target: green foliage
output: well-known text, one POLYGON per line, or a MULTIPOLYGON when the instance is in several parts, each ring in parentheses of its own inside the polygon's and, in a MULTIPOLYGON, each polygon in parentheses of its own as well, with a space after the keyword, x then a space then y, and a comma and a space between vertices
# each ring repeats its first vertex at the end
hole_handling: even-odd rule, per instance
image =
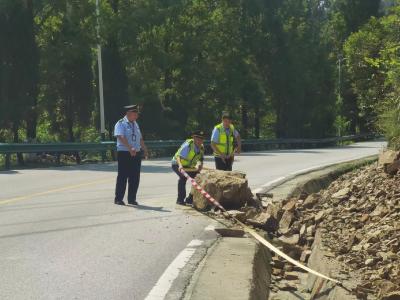
POLYGON ((389 143, 389 147, 393 148, 400 151, 400 107, 399 103, 387 103, 384 110, 382 112, 379 117, 379 122, 380 126, 384 133, 389 143))
MULTIPOLYGON (((333 64, 335 60, 338 65, 343 55, 343 45, 352 33, 357 32, 364 24, 368 22, 370 18, 379 16, 381 0, 332 0, 327 2, 329 22, 325 23, 325 37, 331 46, 330 56, 333 64)), ((336 113, 341 116, 349 120, 348 133, 354 134, 358 132, 367 132, 373 130, 373 123, 371 124, 369 116, 365 116, 365 109, 358 104, 357 98, 352 88, 352 78, 349 77, 347 65, 342 63, 341 71, 337 70, 337 79, 336 83, 338 94, 340 90, 341 104, 336 107, 336 113), (339 72, 341 72, 341 80, 339 80, 339 72)))
POLYGON ((399 34, 400 30, 400 9, 399 2, 390 10, 389 14, 378 19, 373 18, 357 32, 351 35, 344 45, 349 75, 352 83, 352 89, 357 98, 358 106, 362 115, 369 127, 378 126, 385 134, 393 147, 399 148, 400 129, 399 116, 400 100, 399 96, 400 88, 400 38, 399 34))
POLYGON ((93 56, 91 45, 94 41, 92 28, 94 24, 91 17, 94 7, 87 4, 83 4, 79 1, 66 1, 62 4, 50 2, 47 7, 52 16, 47 20, 47 14, 37 18, 37 22, 43 23, 43 28, 38 36, 41 53, 41 75, 45 83, 41 87, 42 96, 40 104, 45 111, 49 112, 48 116, 51 120, 51 133, 58 135, 61 140, 74 141, 81 137, 74 135, 76 126, 88 126, 93 106, 93 74, 92 70, 93 56))
POLYGON ((396 55, 398 51, 391 26, 395 26, 394 13, 379 19, 379 0, 266 0, 192 0, 100 0, 100 37, 96 32, 97 18, 94 0, 2 0, 0 4, 0 43, 5 46, 0 48, 0 140, 7 141, 24 137, 41 141, 83 141, 98 140, 99 108, 97 58, 97 43, 102 44, 102 55, 106 126, 111 140, 114 123, 122 116, 122 106, 131 103, 139 103, 141 107, 140 123, 146 138, 183 138, 197 127, 209 131, 220 120, 221 112, 228 109, 234 117, 235 125, 245 137, 320 137, 374 130, 385 111, 386 103, 395 101, 398 78, 396 55), (338 87, 336 59, 343 50, 347 60, 343 68, 342 101, 338 106, 338 87))
POLYGON ((340 115, 337 115, 335 119, 334 126, 335 127, 337 132, 337 136, 342 136, 347 130, 349 126, 350 122, 344 117, 340 115))
POLYGON ((23 121, 27 119, 28 125, 28 134, 31 136, 32 123, 35 112, 34 108, 38 91, 38 56, 33 25, 33 5, 32 1, 19 1, 3 0, 0 5, 0 42, 1 46, 0 55, 0 127, 12 129, 14 143, 19 141, 19 128, 23 125, 23 121))

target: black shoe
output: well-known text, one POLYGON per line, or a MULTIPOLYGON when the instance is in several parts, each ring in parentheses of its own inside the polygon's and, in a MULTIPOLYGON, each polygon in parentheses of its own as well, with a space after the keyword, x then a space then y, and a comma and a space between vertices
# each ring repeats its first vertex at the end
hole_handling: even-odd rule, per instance
POLYGON ((176 204, 179 205, 185 206, 185 202, 183 201, 177 201, 176 204))
POLYGON ((128 204, 133 205, 139 205, 137 201, 130 201, 132 202, 128 202, 128 204))
POLYGON ((114 204, 119 205, 125 206, 125 203, 122 201, 115 201, 114 204))
POLYGON ((192 205, 193 203, 193 197, 188 197, 185 199, 185 203, 189 205, 192 205))

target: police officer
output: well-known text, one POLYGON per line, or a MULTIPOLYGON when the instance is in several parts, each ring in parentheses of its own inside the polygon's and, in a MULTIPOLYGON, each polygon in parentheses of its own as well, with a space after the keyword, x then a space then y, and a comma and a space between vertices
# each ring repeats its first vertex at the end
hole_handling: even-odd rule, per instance
POLYGON ((204 147, 203 143, 204 139, 204 131, 196 131, 192 133, 192 138, 185 141, 178 150, 174 156, 172 160, 172 167, 173 171, 177 174, 179 178, 178 183, 178 191, 177 204, 182 205, 188 204, 192 204, 193 200, 193 195, 190 193, 188 197, 185 200, 186 194, 186 184, 187 178, 180 171, 186 169, 189 176, 193 178, 202 170, 204 157, 204 147))
POLYGON ((216 125, 212 132, 211 141, 211 146, 213 150, 214 154, 216 169, 220 170, 231 171, 234 158, 234 153, 240 154, 241 150, 241 141, 239 133, 232 124, 231 118, 228 113, 224 112, 222 116, 222 121, 220 124, 216 125), (235 141, 236 143, 236 149, 235 146, 235 141))
POLYGON ((148 154, 147 148, 143 140, 139 126, 136 121, 138 117, 138 105, 130 105, 124 107, 126 113, 125 117, 119 120, 115 125, 114 134, 117 138, 118 174, 116 184, 115 198, 114 203, 118 205, 126 205, 123 201, 126 188, 127 181, 128 179, 128 203, 132 205, 138 205, 136 197, 140 179, 141 160, 144 152, 144 157, 147 158, 148 154))

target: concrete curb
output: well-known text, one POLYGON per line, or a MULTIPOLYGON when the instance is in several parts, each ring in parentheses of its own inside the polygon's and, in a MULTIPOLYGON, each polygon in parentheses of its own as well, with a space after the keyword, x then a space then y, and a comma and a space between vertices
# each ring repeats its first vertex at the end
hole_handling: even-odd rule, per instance
POLYGON ((191 283, 187 289, 184 299, 198 300, 202 300, 206 299, 210 300, 231 299, 243 300, 247 299, 251 300, 268 299, 268 289, 265 288, 270 280, 270 257, 267 249, 251 238, 236 238, 226 237, 219 240, 212 248, 195 273, 191 283))

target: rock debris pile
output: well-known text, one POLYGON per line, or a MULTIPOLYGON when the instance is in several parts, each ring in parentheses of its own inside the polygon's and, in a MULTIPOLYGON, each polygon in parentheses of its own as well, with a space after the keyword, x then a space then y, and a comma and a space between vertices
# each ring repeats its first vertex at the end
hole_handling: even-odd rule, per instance
MULTIPOLYGON (((359 298, 364 299, 400 299, 400 166, 398 153, 387 154, 380 156, 379 165, 370 165, 341 176, 326 189, 314 194, 303 193, 298 197, 284 200, 267 198, 263 200, 263 210, 252 207, 246 207, 229 212, 243 222, 266 231, 270 234, 283 251, 306 265, 311 253, 316 232, 320 231, 322 246, 328 256, 342 263, 347 267, 342 273, 343 279, 351 277, 352 271, 357 271, 361 274, 360 283, 352 292, 359 298)), ((286 290, 293 291, 299 289, 300 280, 298 270, 294 267, 277 257, 273 257, 272 268, 273 281, 272 290, 286 290)))
MULTIPOLYGON (((326 189, 314 194, 302 193, 300 196, 288 199, 275 199, 270 195, 261 199, 258 203, 252 196, 244 174, 237 172, 206 171, 196 176, 196 181, 228 209, 230 214, 242 222, 265 231, 277 246, 290 256, 306 265, 313 249, 313 245, 317 232, 321 242, 320 246, 325 255, 345 266, 340 272, 341 276, 339 280, 344 281, 354 276, 359 276, 356 287, 351 291, 359 299, 400 299, 400 152, 386 151, 380 155, 378 164, 370 165, 343 175, 329 185, 326 189)), ((310 292, 306 290, 302 281, 304 277, 296 267, 275 256, 272 262, 272 297, 281 291, 294 291, 303 296, 310 292)), ((202 210, 208 207, 207 201, 199 193, 195 191, 194 206, 202 210)))
POLYGON ((312 209, 324 212, 324 221, 319 225, 321 229, 323 246, 330 250, 338 260, 345 263, 350 269, 362 272, 362 283, 357 289, 356 293, 361 299, 372 292, 382 297, 391 292, 400 291, 400 175, 387 175, 381 167, 370 166, 343 176, 338 180, 331 184, 329 188, 316 197, 320 199, 312 209))

